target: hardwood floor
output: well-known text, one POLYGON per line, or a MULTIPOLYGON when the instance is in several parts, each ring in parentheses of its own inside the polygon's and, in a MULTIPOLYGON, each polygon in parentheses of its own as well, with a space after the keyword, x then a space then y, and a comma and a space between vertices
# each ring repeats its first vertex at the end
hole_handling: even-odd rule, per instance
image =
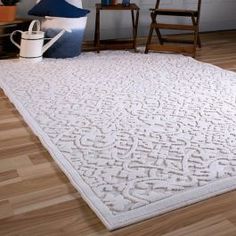
MULTIPOLYGON (((97 235, 104 236, 140 236, 144 235, 153 236, 236 236, 236 190, 210 199, 169 213, 113 232, 108 232, 100 221, 93 212, 81 198, 79 194, 70 184, 65 176, 56 165, 50 156, 40 143, 36 136, 32 132, 24 122, 21 117, 5 95, 0 89, 0 236, 7 236, 11 235, 32 236, 42 235, 47 236, 93 236, 97 235)), ((214 64, 223 68, 231 70, 236 72, 236 31, 222 32, 202 34, 203 48, 198 50, 197 55, 198 60, 214 64)))

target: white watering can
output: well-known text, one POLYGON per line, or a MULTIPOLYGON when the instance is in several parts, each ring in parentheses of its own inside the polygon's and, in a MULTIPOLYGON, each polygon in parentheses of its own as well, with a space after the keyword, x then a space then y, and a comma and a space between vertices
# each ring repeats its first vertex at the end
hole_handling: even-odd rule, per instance
POLYGON ((36 62, 38 62, 42 60, 42 56, 44 52, 52 46, 66 31, 70 32, 71 31, 67 30, 64 29, 60 32, 53 38, 50 41, 44 45, 45 35, 44 31, 40 31, 40 24, 39 20, 35 20, 33 21, 32 21, 29 27, 28 31, 22 32, 24 31, 17 30, 11 33, 10 38, 11 42, 20 49, 20 59, 25 59, 29 61, 36 62), (20 45, 14 41, 13 37, 17 32, 21 33, 21 45, 20 45), (36 24, 36 31, 33 31, 33 29, 36 24))

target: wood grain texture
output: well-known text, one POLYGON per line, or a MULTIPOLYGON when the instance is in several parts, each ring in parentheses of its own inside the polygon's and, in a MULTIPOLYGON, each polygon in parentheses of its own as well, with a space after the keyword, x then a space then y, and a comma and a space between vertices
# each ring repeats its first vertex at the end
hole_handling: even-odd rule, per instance
MULTIPOLYGON (((71 185, 65 175, 61 172, 45 149, 43 148, 38 139, 31 131, 24 122, 21 117, 8 100, 2 90, 0 90, 0 235, 5 236, 38 236, 121 236, 207 236, 211 235, 218 236, 236 236, 236 190, 184 208, 179 209, 155 218, 109 233, 93 212, 82 199, 80 195, 71 185)), ((203 48, 197 50, 197 59, 205 62, 214 64, 223 68, 231 70, 236 72, 236 31, 230 32, 220 32, 201 35, 203 43, 203 48)))

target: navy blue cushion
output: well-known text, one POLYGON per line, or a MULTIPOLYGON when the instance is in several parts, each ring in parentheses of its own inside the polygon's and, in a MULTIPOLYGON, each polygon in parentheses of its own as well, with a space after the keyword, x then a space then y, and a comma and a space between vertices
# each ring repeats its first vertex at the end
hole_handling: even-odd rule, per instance
POLYGON ((86 9, 84 9, 78 8, 70 4, 64 0, 42 0, 32 8, 28 13, 29 15, 40 16, 62 17, 65 18, 77 18, 86 16, 90 11, 86 9))

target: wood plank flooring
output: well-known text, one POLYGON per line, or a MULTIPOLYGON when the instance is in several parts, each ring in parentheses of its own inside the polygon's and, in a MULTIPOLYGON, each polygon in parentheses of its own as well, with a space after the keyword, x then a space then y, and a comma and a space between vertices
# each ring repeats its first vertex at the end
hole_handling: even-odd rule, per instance
MULTIPOLYGON (((3 236, 65 236, 145 236, 236 236, 236 190, 210 199, 169 213, 113 232, 108 232, 100 221, 93 212, 81 198, 80 194, 71 186, 68 180, 56 165, 48 153, 43 147, 36 136, 32 133, 8 99, 4 94, 0 89, 0 235, 3 236)), ((197 59, 204 62, 211 63, 226 69, 231 70, 236 72, 236 31, 202 34, 203 48, 198 50, 197 59)))

